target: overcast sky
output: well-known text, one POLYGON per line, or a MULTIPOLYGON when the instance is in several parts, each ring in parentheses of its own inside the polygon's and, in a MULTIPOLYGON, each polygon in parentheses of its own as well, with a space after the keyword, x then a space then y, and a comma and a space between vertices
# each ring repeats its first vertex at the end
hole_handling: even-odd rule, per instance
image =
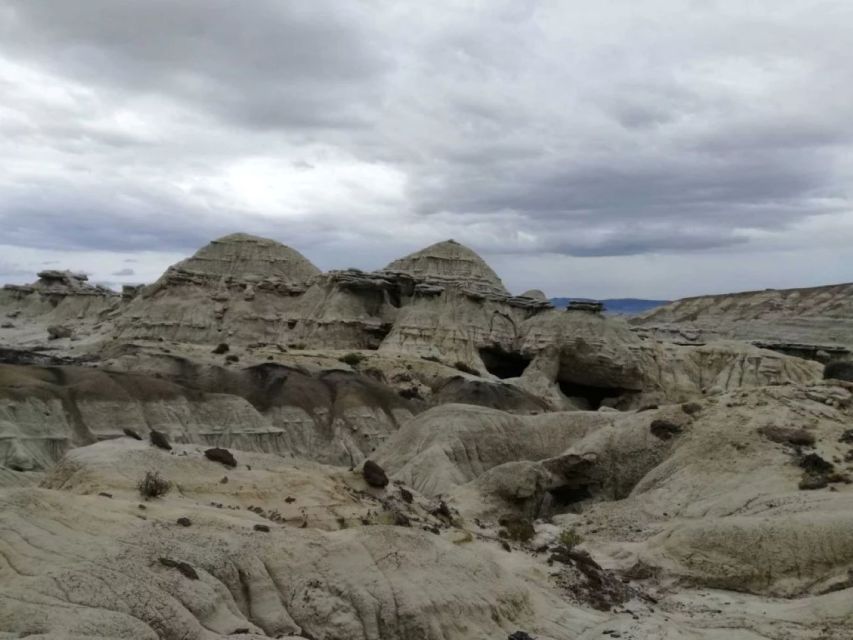
POLYGON ((238 230, 268 236, 298 249, 321 268, 375 268, 434 241, 452 237, 480 251, 513 291, 539 287, 551 295, 669 297, 724 291, 853 281, 853 57, 853 2, 806 0, 417 1, 111 0, 0 0, 0 282, 30 282, 36 269, 66 267, 91 271, 93 279, 111 283, 152 281, 169 265, 216 237, 238 230))

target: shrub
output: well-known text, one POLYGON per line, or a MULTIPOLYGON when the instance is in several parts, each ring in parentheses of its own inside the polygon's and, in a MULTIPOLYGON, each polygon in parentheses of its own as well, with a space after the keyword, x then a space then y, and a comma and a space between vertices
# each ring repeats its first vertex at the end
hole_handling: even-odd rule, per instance
POLYGON ((148 471, 142 479, 137 483, 137 488, 141 496, 146 499, 157 498, 162 496, 171 491, 172 483, 164 478, 157 471, 148 471))
POLYGON ((356 352, 352 352, 342 356, 338 359, 339 361, 354 367, 361 363, 365 359, 364 355, 356 352))
POLYGON ((225 362, 227 363, 231 363, 238 362, 240 357, 234 354, 230 354, 225 357, 225 362))
POLYGON ((225 343, 221 343, 213 349, 212 353, 218 355, 227 353, 229 350, 229 345, 225 343))
POLYGON ((559 535, 559 542, 568 549, 571 550, 577 545, 583 542, 582 536, 573 529, 569 528, 564 528, 559 535))
POLYGON ((480 372, 461 361, 457 361, 453 366, 458 370, 470 374, 479 376, 480 372))

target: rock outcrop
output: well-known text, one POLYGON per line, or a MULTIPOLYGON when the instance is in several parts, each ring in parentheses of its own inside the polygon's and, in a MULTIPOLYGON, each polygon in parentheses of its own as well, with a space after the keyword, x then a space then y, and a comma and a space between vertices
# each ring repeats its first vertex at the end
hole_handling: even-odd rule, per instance
POLYGON ((632 319, 632 323, 645 332, 660 338, 698 342, 723 338, 758 342, 763 346, 801 357, 810 357, 823 362, 836 359, 850 359, 853 343, 853 284, 840 284, 820 287, 756 291, 685 298, 665 305, 632 319))
MULTIPOLYGON (((169 270, 153 285, 115 295, 67 272, 43 272, 35 285, 0 290, 0 477, 0 637, 75 640, 86 638, 296 638, 375 640, 423 640, 612 638, 846 640, 853 634, 853 385, 843 347, 771 337, 752 345, 681 325, 641 327, 604 315, 594 302, 557 312, 539 290, 513 297, 477 253, 452 241, 438 243, 371 273, 353 269, 321 273, 296 251, 270 240, 237 234, 217 240, 169 270)), ((820 307, 816 324, 794 295, 768 308, 718 301, 723 314, 755 326, 816 327, 845 306, 838 291, 820 307)))

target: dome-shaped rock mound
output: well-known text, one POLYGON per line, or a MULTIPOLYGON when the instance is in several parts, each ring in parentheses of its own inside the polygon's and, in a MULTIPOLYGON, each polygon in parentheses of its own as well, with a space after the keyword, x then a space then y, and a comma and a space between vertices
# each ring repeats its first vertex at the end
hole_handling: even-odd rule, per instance
POLYGON ((467 286, 481 291, 503 295, 509 295, 499 277, 479 255, 469 248, 453 240, 447 240, 429 246, 419 251, 394 261, 386 267, 384 271, 402 272, 424 280, 450 284, 454 283, 467 286))
POLYGON ((236 233, 214 240, 200 249, 191 257, 174 266, 173 269, 198 276, 213 278, 231 277, 237 280, 263 280, 272 278, 289 283, 305 283, 320 273, 319 269, 297 251, 276 241, 247 234, 236 233))
POLYGON ((523 298, 527 298, 539 301, 547 301, 548 299, 546 295, 542 290, 536 289, 532 289, 526 291, 518 296, 523 298))

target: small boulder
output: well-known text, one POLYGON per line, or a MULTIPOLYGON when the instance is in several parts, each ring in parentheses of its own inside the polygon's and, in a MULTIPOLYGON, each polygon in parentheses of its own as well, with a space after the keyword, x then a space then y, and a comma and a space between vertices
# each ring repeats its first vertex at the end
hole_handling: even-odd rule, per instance
POLYGON ((773 442, 798 446, 812 446, 816 443, 814 435, 802 429, 776 426, 774 425, 770 425, 759 428, 758 432, 765 437, 773 442))
POLYGON ((149 436, 151 444, 158 448, 165 450, 171 450, 172 448, 169 442, 167 436, 163 433, 154 429, 153 428, 150 432, 149 436))
POLYGON ((499 518, 498 524, 503 528, 499 532, 500 537, 520 542, 526 542, 535 536, 535 530, 531 521, 515 514, 510 514, 499 518))
POLYGON ((798 486, 800 490, 815 490, 825 488, 830 483, 827 475, 804 474, 798 486))
POLYGON ((669 440, 674 436, 682 432, 682 427, 676 423, 663 419, 654 419, 650 425, 650 432, 656 437, 662 440, 669 440))
POLYGON ((176 523, 181 526, 186 527, 188 527, 192 525, 191 520, 187 517, 181 517, 177 519, 176 523))
POLYGON ((817 474, 828 474, 834 470, 834 465, 813 452, 802 457, 799 461, 799 465, 806 473, 817 474))
POLYGON ((362 471, 363 477, 370 486, 378 488, 383 488, 388 485, 389 480, 383 468, 373 461, 369 459, 365 461, 362 471))
POLYGON ((193 567, 187 563, 182 561, 176 561, 162 556, 158 561, 164 566, 177 569, 179 571, 186 577, 192 580, 198 580, 199 576, 193 567))
POLYGON ((47 327, 47 331, 49 340, 53 340, 72 337, 73 331, 71 328, 64 325, 52 325, 47 327))
POLYGON ((136 440, 142 441, 142 437, 134 430, 130 428, 123 428, 123 433, 127 436, 136 440))
POLYGON ((225 343, 221 343, 215 347, 212 352, 214 354, 220 355, 228 352, 230 347, 225 343))
POLYGON ((702 405, 697 402, 688 402, 681 405, 682 411, 688 415, 693 416, 699 413, 702 409, 702 405))
POLYGON ((270 531, 270 527, 268 525, 262 524, 255 524, 253 528, 255 531, 264 532, 268 532, 270 531))
POLYGON ((205 450, 204 455, 210 460, 221 463, 226 466, 234 468, 237 464, 237 462, 233 455, 229 450, 218 447, 205 450))

